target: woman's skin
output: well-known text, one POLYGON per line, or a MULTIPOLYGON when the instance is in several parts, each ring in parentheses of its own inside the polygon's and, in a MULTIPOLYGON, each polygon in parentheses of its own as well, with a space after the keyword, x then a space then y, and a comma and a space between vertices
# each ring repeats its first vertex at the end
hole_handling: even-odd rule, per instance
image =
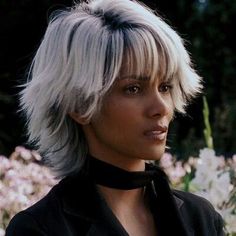
MULTIPOLYGON (((145 160, 157 160, 161 157, 165 150, 168 127, 173 115, 173 103, 171 95, 171 84, 157 80, 151 82, 149 78, 137 78, 134 76, 124 76, 117 79, 113 86, 104 99, 100 112, 88 123, 82 125, 89 147, 90 154, 101 160, 130 171, 144 170, 145 160)), ((75 116, 76 121, 81 123, 80 118, 75 116)))
MULTIPOLYGON (((77 114, 73 113, 71 115, 76 121, 82 125, 89 147, 90 154, 99 159, 129 171, 143 171, 145 167, 145 160, 157 160, 161 157, 165 150, 168 127, 173 115, 174 108, 171 93, 171 84, 161 81, 158 79, 152 82, 149 78, 138 78, 132 75, 130 76, 123 76, 117 79, 110 91, 105 97, 100 112, 88 123, 83 121, 77 114)), ((123 226, 130 235, 140 236, 149 235, 147 236, 157 235, 153 218, 148 207, 145 203, 143 189, 125 190, 118 190, 98 185, 98 187, 110 207, 123 226)))
POLYGON ((114 189, 98 185, 98 188, 102 194, 106 201, 108 205, 112 210, 115 215, 130 236, 157 236, 157 230, 154 221, 153 216, 144 200, 144 189, 142 188, 131 190, 125 190, 127 191, 122 190, 114 189))

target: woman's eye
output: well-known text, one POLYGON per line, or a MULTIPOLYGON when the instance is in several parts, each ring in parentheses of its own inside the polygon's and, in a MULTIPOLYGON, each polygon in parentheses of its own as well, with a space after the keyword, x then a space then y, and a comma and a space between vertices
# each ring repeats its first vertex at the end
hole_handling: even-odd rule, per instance
POLYGON ((161 84, 159 88, 159 92, 165 93, 170 92, 171 88, 172 90, 172 85, 167 83, 162 83, 164 84, 161 84))
POLYGON ((131 86, 127 86, 125 89, 125 92, 128 94, 136 94, 140 92, 141 88, 140 86, 136 85, 129 85, 131 86))

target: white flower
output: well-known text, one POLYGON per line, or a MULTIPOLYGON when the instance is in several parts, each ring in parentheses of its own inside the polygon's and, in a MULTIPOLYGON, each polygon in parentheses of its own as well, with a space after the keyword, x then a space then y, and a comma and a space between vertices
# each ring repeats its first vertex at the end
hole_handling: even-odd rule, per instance
POLYGON ((220 213, 227 224, 226 223, 226 228, 227 232, 231 234, 236 233, 236 216, 235 214, 231 214, 232 210, 232 206, 231 208, 227 208, 220 211, 220 213))
POLYGON ((217 156, 216 158, 215 152, 214 150, 207 148, 203 148, 205 149, 200 150, 199 161, 200 159, 199 165, 203 165, 206 169, 211 170, 217 170, 221 162, 221 158, 220 160, 217 156))
POLYGON ((1 228, 0 229, 0 236, 4 236, 5 234, 5 230, 1 228))
MULTIPOLYGON (((22 147, 17 147, 14 153, 10 157, 9 159, 3 156, 0 156, 0 227, 3 231, 4 236, 4 230, 10 219, 12 217, 18 212, 28 207, 33 204, 44 196, 51 188, 51 187, 57 183, 52 176, 47 168, 39 165, 33 162, 40 160, 40 156, 35 152, 26 149, 22 147)), ((0 235, 1 236, 1 230, 0 235)))
POLYGON ((232 202, 232 199, 236 199, 235 185, 236 181, 236 155, 233 156, 233 158, 226 159, 222 156, 216 156, 215 151, 209 148, 205 148, 200 151, 199 158, 190 157, 187 163, 180 162, 176 162, 169 156, 166 157, 164 168, 166 172, 169 176, 173 184, 181 189, 186 185, 186 183, 175 185, 176 178, 182 181, 186 178, 181 177, 181 172, 178 172, 178 169, 181 170, 181 165, 185 170, 185 174, 194 174, 193 178, 187 184, 187 185, 190 191, 205 198, 210 201, 215 208, 222 216, 225 222, 227 233, 232 236, 236 234, 236 206, 235 202, 232 202))
POLYGON ((222 165, 222 161, 221 158, 216 157, 215 154, 214 150, 213 150, 206 148, 202 150, 200 150, 200 153, 199 158, 196 167, 195 177, 193 178, 192 183, 195 187, 196 188, 203 191, 210 188, 213 183, 217 183, 219 181, 218 179, 221 174, 222 171, 218 170, 220 165, 222 165))
POLYGON ((167 168, 172 167, 174 162, 173 156, 169 153, 164 153, 161 159, 160 160, 160 166, 166 169, 167 168))
POLYGON ((15 149, 15 152, 19 154, 23 159, 27 161, 32 159, 32 154, 30 150, 28 150, 25 148, 21 146, 17 146, 15 149))

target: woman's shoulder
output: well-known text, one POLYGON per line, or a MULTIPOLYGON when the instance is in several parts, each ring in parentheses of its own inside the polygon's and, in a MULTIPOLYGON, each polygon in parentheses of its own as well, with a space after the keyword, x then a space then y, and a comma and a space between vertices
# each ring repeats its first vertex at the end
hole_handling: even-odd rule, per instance
POLYGON ((177 198, 181 200, 183 204, 183 206, 185 205, 189 207, 191 207, 191 209, 196 211, 198 210, 205 211, 210 213, 214 213, 216 212, 212 204, 206 199, 202 197, 192 193, 178 190, 173 190, 173 195, 177 198))
POLYGON ((194 226, 198 225, 198 229, 196 230, 202 230, 202 232, 210 232, 212 233, 206 235, 224 235, 224 224, 223 220, 221 216, 215 209, 211 203, 206 199, 192 193, 177 190, 173 190, 173 193, 174 197, 178 199, 178 201, 182 202, 180 208, 180 213, 183 219, 187 224, 194 226))
POLYGON ((27 209, 21 211, 14 216, 11 220, 8 226, 6 231, 6 235, 26 235, 25 233, 27 232, 27 235, 44 235, 44 231, 46 231, 43 222, 47 219, 51 217, 52 209, 53 206, 55 206, 56 202, 52 205, 54 188, 52 188, 48 194, 27 209))
POLYGON ((32 215, 26 210, 25 210, 16 214, 11 220, 6 230, 6 236, 15 236, 20 235, 31 236, 29 235, 41 236, 46 235, 46 232, 44 230, 44 226, 32 215))
POLYGON ((48 229, 44 226, 49 224, 44 224, 44 222, 53 221, 53 219, 57 218, 57 216, 60 210, 60 204, 58 199, 55 193, 57 186, 54 186, 44 197, 26 209, 19 212, 13 217, 7 227, 6 232, 6 236, 25 235, 46 235, 47 230, 48 229))
POLYGON ((83 213, 80 213, 84 210, 90 209, 91 202, 88 201, 93 196, 93 192, 89 191, 89 183, 80 176, 67 177, 63 179, 49 191, 49 193, 40 200, 28 208, 18 213, 13 217, 8 226, 6 232, 6 236, 25 235, 23 236, 31 235, 39 236, 48 235, 68 235, 67 225, 65 224, 67 213, 71 215, 70 210, 76 206, 76 215, 78 213, 77 226, 79 222, 81 227, 86 224, 82 223, 86 221, 82 217, 78 217, 83 213), (75 191, 75 186, 77 186, 77 191, 75 191))

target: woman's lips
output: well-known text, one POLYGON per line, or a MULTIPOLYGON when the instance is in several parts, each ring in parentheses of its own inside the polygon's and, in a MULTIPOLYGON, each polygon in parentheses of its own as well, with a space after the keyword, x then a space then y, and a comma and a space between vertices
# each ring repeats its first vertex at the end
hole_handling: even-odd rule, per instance
POLYGON ((144 132, 144 134, 148 139, 156 141, 164 141, 166 139, 167 131, 168 130, 167 126, 158 126, 156 127, 151 129, 144 132))

